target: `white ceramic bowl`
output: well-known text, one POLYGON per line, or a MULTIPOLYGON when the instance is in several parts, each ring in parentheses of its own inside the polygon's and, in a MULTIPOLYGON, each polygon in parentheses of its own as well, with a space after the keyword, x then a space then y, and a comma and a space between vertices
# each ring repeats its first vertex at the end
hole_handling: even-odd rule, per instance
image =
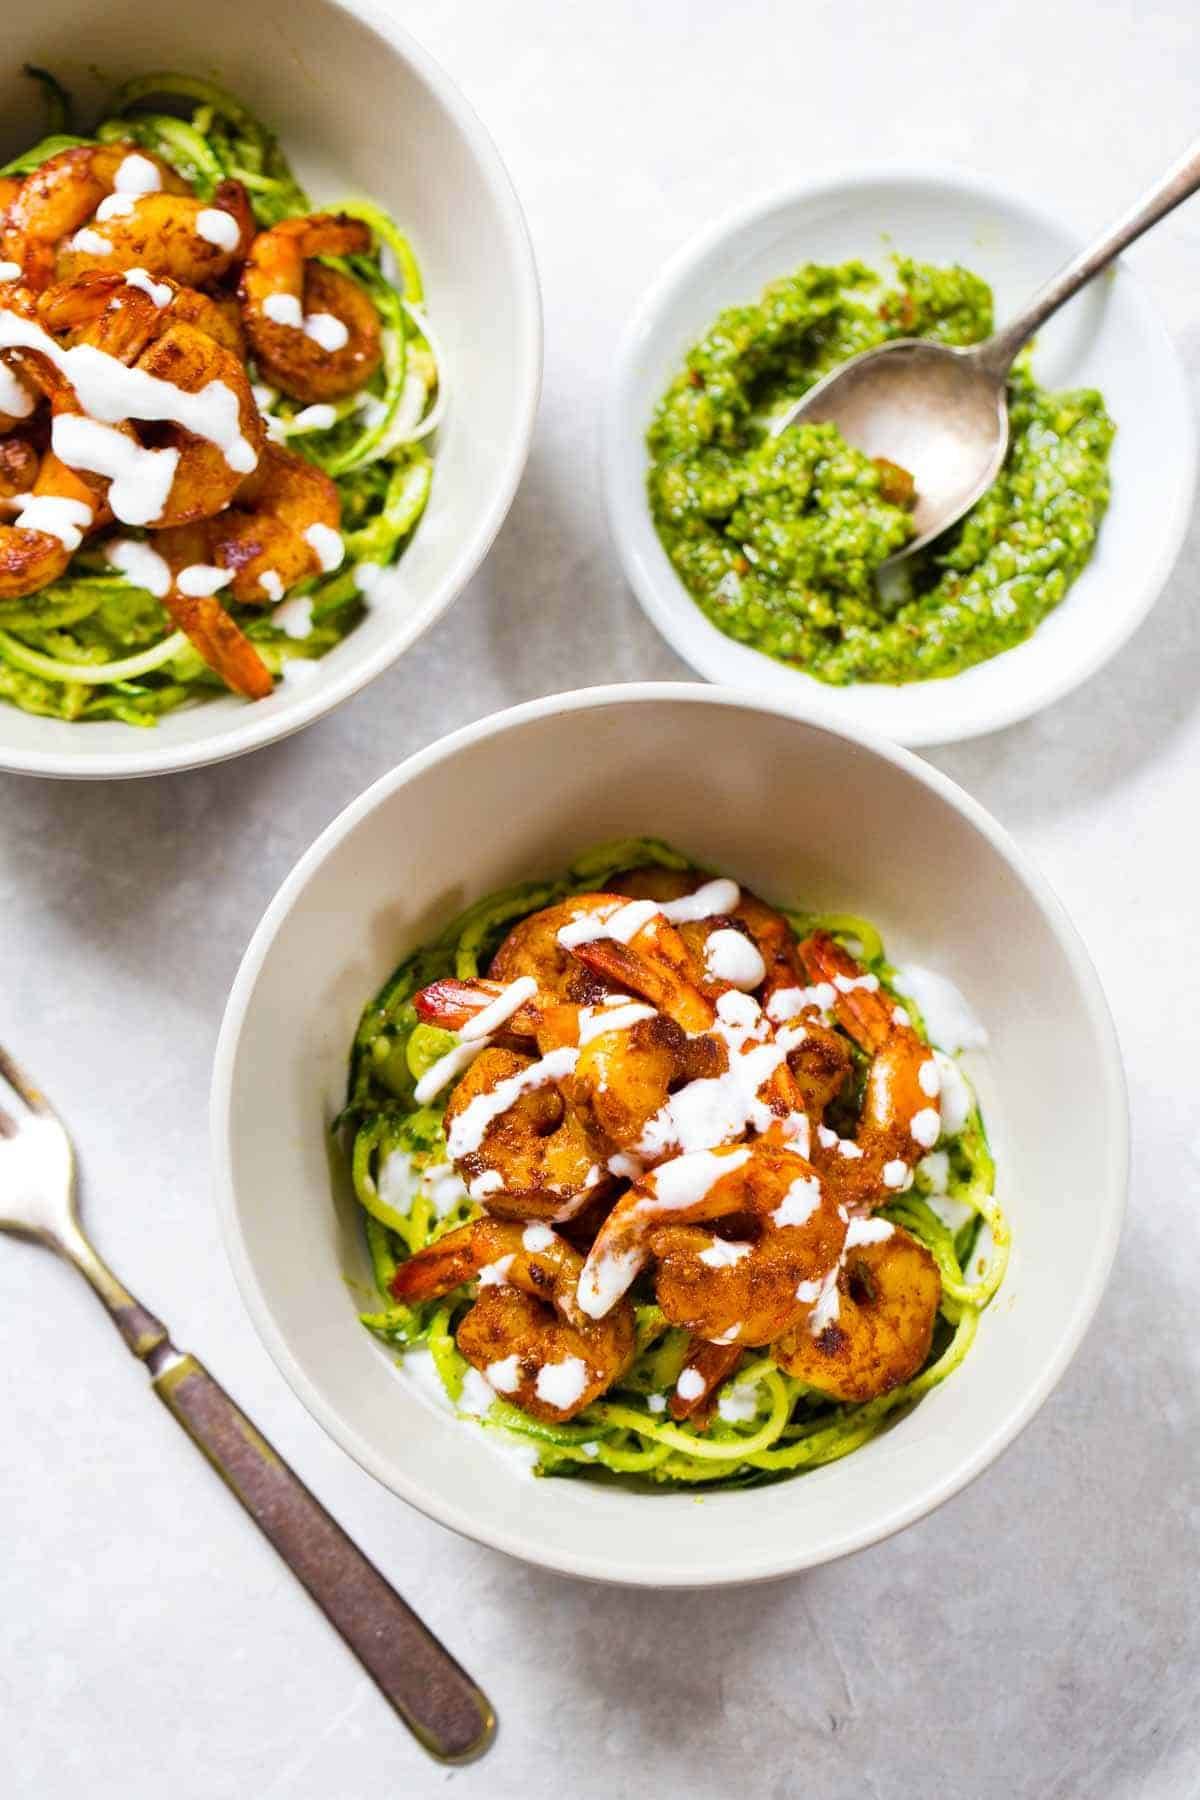
POLYGON ((254 936, 234 985, 218 1045, 212 1100, 213 1145, 226 1241, 245 1300, 269 1350, 307 1408, 356 1459, 395 1492, 450 1527, 532 1562, 580 1576, 654 1586, 706 1586, 773 1577, 830 1559, 886 1536, 951 1496, 997 1456, 1046 1399, 1080 1341, 1109 1271, 1124 1206, 1127 1152, 1125 1085, 1111 1021, 1089 960, 1057 900, 996 823, 958 787, 910 755, 803 707, 695 685, 648 684, 555 696, 481 721, 419 754, 374 785, 333 822, 285 881, 254 936), (1014 1235, 1010 1272, 962 1369, 887 1433, 843 1461, 757 1492, 649 1495, 576 1482, 530 1479, 499 1458, 482 1430, 435 1409, 360 1325, 346 1276, 370 1284, 360 1218, 326 1128, 343 1100, 349 1046, 362 1008, 400 959, 469 902, 511 880, 559 870, 583 846, 630 833, 656 833, 770 897, 863 912, 880 924, 891 952, 952 974, 988 1023, 992 1048, 973 1060, 1014 1235))
POLYGON ((247 0, 181 0, 157 8, 139 0, 110 0, 90 8, 74 0, 40 0, 5 19, 5 68, 0 80, 0 161, 35 142, 46 130, 38 89, 19 72, 26 60, 57 72, 77 96, 82 120, 94 118, 116 84, 132 75, 170 68, 209 77, 230 88, 275 129, 317 203, 359 193, 380 199, 410 234, 426 279, 428 316, 444 349, 449 411, 437 439, 433 490, 427 512, 395 572, 377 590, 362 625, 320 662, 305 685, 282 683, 270 698, 252 705, 229 695, 170 715, 149 732, 105 722, 83 725, 40 719, 0 704, 0 768, 45 775, 80 777, 147 775, 218 761, 274 741, 322 716, 389 666, 456 598, 482 560, 511 505, 530 443, 541 378, 541 310, 536 270, 521 210, 500 158, 472 109, 436 64, 384 11, 327 0, 292 0, 268 18, 247 0))
POLYGON ((934 167, 887 166, 836 171, 743 207, 680 252, 649 290, 625 331, 616 360, 604 417, 603 461, 610 527, 629 580, 651 619, 680 655, 705 677, 780 698, 816 697, 848 722, 915 746, 966 738, 1016 722, 1071 691, 1119 650, 1158 597, 1178 553, 1190 518, 1196 482, 1196 431, 1185 372, 1157 311, 1126 267, 1104 276, 1045 327, 1035 349, 1035 371, 1044 386, 1098 386, 1118 427, 1111 460, 1112 498, 1094 557, 1062 603, 1024 644, 954 677, 909 685, 832 688, 727 637, 709 622, 684 589, 656 535, 647 506, 645 433, 655 404, 689 348, 727 305, 756 299, 767 282, 807 262, 835 263, 855 257, 881 269, 892 250, 936 263, 959 261, 988 279, 1000 322, 1081 245, 1078 235, 1020 198, 978 178, 934 167))

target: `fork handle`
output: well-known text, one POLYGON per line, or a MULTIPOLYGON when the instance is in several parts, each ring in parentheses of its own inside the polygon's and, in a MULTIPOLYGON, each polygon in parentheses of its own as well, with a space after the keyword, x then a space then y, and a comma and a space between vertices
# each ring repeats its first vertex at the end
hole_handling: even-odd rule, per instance
POLYGON ((175 1351, 152 1379, 156 1393, 200 1449, 348 1645, 399 1717, 432 1756, 447 1762, 465 1761, 483 1752, 492 1738, 496 1721, 490 1703, 469 1676, 388 1583, 194 1356, 175 1351))

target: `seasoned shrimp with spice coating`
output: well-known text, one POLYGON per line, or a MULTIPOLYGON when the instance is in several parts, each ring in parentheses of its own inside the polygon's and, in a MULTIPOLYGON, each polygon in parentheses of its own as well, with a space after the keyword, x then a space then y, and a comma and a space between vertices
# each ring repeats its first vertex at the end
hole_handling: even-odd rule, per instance
POLYGON ((888 1392, 915 1376, 928 1357, 941 1298, 941 1278, 931 1253, 908 1233, 880 1218, 852 1222, 836 1273, 811 1318, 785 1331, 772 1351, 780 1367, 820 1393, 842 1401, 863 1402, 888 1392))
POLYGON ((847 1205, 875 1206, 910 1185, 912 1166, 935 1146, 941 1130, 940 1103, 941 1078, 933 1052, 912 1027, 906 1012, 882 991, 878 980, 827 932, 816 932, 801 944, 801 953, 812 982, 827 984, 833 995, 833 1010, 838 1023, 870 1058, 859 1123, 852 1139, 843 1140, 825 1126, 818 1129, 813 1154, 847 1205))
POLYGON ((128 142, 73 146, 59 151, 25 176, 9 199, 0 226, 0 259, 21 265, 23 281, 34 290, 43 288, 56 278, 59 254, 74 255, 65 248, 71 236, 94 220, 93 237, 118 220, 102 215, 106 204, 116 197, 119 211, 147 193, 177 201, 190 193, 186 183, 166 162, 128 142))
POLYGON ((383 358, 379 313, 363 286, 351 277, 316 260, 320 257, 362 254, 371 248, 371 232, 363 222, 343 214, 318 214, 284 221, 254 239, 242 271, 239 288, 247 337, 263 378, 294 398, 310 404, 332 400, 358 391, 372 376, 383 358))
POLYGON ((220 282, 241 264, 254 236, 254 221, 245 189, 236 181, 223 182, 207 202, 188 194, 152 192, 135 196, 114 196, 102 206, 95 225, 75 234, 56 255, 54 273, 57 280, 69 280, 86 271, 114 272, 141 268, 155 278, 167 277, 187 287, 204 288, 220 282), (129 202, 118 214, 107 211, 123 197, 129 202))
POLYGON ((589 1316, 602 1317, 653 1258, 657 1301, 668 1319, 701 1338, 750 1345, 768 1344, 811 1309, 821 1279, 837 1260, 845 1235, 845 1217, 823 1187, 812 1165, 793 1150, 761 1142, 681 1155, 633 1183, 612 1209, 590 1249, 580 1283, 580 1303, 589 1316))
MULTIPOLYGON (((159 466, 170 478, 154 515, 129 520, 155 530, 211 516, 228 505, 256 463, 266 437, 242 362, 207 330, 174 313, 175 291, 165 304, 120 274, 92 272, 49 288, 38 300, 38 321, 64 350, 85 346, 117 361, 143 379, 128 384, 134 416, 113 422, 91 420, 60 361, 35 345, 5 352, 49 396, 55 419, 52 441, 65 457, 63 421, 86 420, 86 448, 78 448, 71 465, 94 474, 100 494, 108 493, 108 462, 121 452, 111 439, 114 433, 159 458, 159 466), (205 420, 215 416, 214 400, 220 403, 220 424, 228 443, 215 442, 216 430, 210 425, 207 436, 179 421, 202 410, 205 420)), ((68 423, 64 430, 78 446, 81 431, 68 423)))
POLYGON ((495 1393, 539 1419, 557 1423, 571 1419, 622 1375, 632 1361, 635 1345, 634 1315, 627 1301, 613 1307, 602 1321, 591 1318, 581 1310, 576 1296, 583 1259, 571 1245, 543 1224, 484 1218, 448 1234, 400 1265, 391 1283, 393 1297, 409 1305, 436 1298, 472 1279, 479 1281, 478 1296, 456 1331, 456 1341, 463 1356, 482 1374, 495 1393))

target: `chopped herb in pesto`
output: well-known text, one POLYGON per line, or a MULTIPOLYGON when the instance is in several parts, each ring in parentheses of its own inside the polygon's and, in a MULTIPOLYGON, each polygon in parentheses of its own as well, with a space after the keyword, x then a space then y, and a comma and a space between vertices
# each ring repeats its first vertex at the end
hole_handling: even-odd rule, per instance
POLYGON ((1010 456, 993 487, 959 525, 877 581, 877 570, 913 535, 904 472, 852 450, 830 424, 800 424, 771 439, 769 422, 844 359, 895 337, 922 336, 957 345, 979 341, 992 330, 992 296, 982 279, 963 268, 939 268, 898 258, 890 287, 865 265, 807 266, 767 287, 758 304, 728 309, 692 350, 658 406, 648 434, 650 504, 657 531, 683 583, 708 617, 726 634, 830 683, 904 682, 952 675, 1023 641, 1061 600, 1091 554, 1109 498, 1107 458, 1115 429, 1096 391, 1047 393, 1020 364, 1010 380, 1010 456))

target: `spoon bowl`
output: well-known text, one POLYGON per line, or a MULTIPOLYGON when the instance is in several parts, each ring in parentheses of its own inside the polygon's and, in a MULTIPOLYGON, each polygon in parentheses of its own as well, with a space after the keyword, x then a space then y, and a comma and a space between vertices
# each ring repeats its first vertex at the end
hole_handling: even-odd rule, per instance
POLYGON ((902 339, 859 354, 828 374, 773 426, 774 436, 793 423, 835 423, 844 438, 871 458, 886 458, 913 474, 917 482, 913 511, 914 537, 889 562, 896 562, 927 543, 970 508, 996 479, 1007 453, 1009 430, 1006 382, 974 353, 922 339, 902 339))
POLYGON ((846 442, 873 458, 884 458, 902 467, 914 482, 913 538, 889 563, 913 552, 960 520, 1000 472, 1008 444, 1006 378, 1017 355, 1042 324, 1117 257, 1119 253, 1200 188, 1200 143, 1198 139, 1137 204, 1047 281, 1006 326, 978 345, 960 348, 916 340, 900 340, 854 357, 829 373, 772 425, 773 436, 799 421, 835 423, 846 442))

